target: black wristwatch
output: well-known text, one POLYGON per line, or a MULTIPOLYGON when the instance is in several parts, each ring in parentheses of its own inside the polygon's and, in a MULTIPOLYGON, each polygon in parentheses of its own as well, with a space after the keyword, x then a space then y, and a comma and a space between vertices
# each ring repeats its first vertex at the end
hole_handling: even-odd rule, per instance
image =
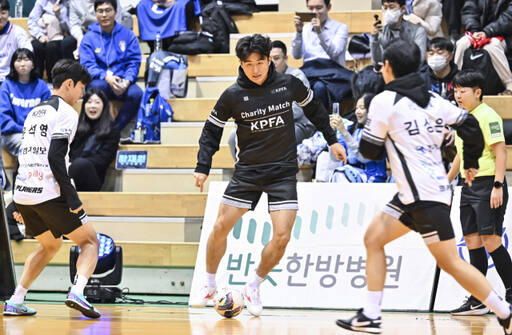
POLYGON ((494 181, 494 188, 498 188, 498 189, 503 187, 503 183, 498 181, 494 181))

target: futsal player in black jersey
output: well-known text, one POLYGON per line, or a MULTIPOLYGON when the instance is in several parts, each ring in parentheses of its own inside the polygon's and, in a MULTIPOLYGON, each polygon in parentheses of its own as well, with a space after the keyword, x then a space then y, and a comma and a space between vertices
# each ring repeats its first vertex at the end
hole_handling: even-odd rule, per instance
POLYGON ((335 133, 330 127, 328 113, 321 103, 313 96, 313 92, 294 76, 278 73, 270 57, 271 40, 259 34, 243 37, 237 44, 236 53, 240 61, 239 74, 236 82, 223 92, 205 124, 199 142, 198 160, 194 175, 196 185, 202 190, 210 170, 213 154, 218 151, 223 129, 228 119, 233 118, 236 124, 236 158, 234 175, 224 193, 216 222, 207 242, 206 269, 204 284, 199 292, 192 292, 189 305, 196 307, 205 306, 208 300, 212 298, 216 289, 215 275, 219 264, 225 252, 227 235, 241 216, 249 210, 254 210, 262 193, 266 192, 268 196, 268 205, 273 227, 273 238, 263 249, 259 266, 244 288, 244 294, 249 312, 257 317, 263 311, 259 291, 259 286, 266 276, 282 257, 288 243, 298 207, 296 184, 297 163, 295 129, 293 117, 292 102, 296 101, 303 109, 306 116, 324 136, 334 156, 346 162, 346 151, 337 141, 335 133))

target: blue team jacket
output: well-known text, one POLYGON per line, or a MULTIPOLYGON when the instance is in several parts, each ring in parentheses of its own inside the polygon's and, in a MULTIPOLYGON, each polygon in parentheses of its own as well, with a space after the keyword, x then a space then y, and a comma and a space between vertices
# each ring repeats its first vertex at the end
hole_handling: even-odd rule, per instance
POLYGON ((108 69, 115 75, 135 83, 138 76, 141 60, 141 53, 138 39, 132 31, 117 23, 115 25, 111 34, 104 33, 101 29, 99 23, 94 23, 89 26, 89 30, 84 36, 81 42, 79 52, 80 58, 80 62, 88 71, 91 75, 93 79, 99 79, 103 80, 106 76, 108 69))
POLYGON ((43 80, 39 79, 30 82, 26 84, 6 78, 0 87, 0 126, 1 134, 4 135, 15 133, 21 133, 23 129, 25 119, 31 110, 42 101, 46 100, 50 97, 51 93, 47 85, 43 80))

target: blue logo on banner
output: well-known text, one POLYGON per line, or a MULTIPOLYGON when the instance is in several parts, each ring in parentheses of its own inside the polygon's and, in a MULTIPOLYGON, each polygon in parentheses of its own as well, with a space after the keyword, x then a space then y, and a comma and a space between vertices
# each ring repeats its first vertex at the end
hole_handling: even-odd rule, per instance
POLYGON ((124 151, 120 150, 117 152, 116 165, 116 170, 133 169, 147 169, 147 161, 148 155, 147 151, 124 151))

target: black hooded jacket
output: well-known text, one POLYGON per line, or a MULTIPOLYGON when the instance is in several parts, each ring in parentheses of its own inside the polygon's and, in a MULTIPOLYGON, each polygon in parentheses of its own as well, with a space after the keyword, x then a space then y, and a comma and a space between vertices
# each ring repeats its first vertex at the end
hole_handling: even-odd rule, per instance
POLYGON ((420 74, 427 84, 428 89, 433 92, 439 94, 440 96, 453 102, 455 102, 453 80, 455 76, 459 71, 456 64, 452 61, 450 62, 451 70, 448 75, 443 78, 437 77, 432 69, 426 64, 421 70, 420 74))
POLYGON ((240 67, 237 82, 225 90, 217 102, 204 126, 199 142, 198 162, 195 171, 201 173, 208 174, 211 167, 212 157, 214 153, 218 151, 224 125, 228 119, 233 118, 237 126, 236 137, 236 152, 235 174, 256 177, 293 175, 298 171, 296 149, 295 129, 292 106, 292 102, 296 101, 303 109, 305 115, 323 134, 329 146, 337 142, 336 136, 329 124, 328 112, 318 100, 313 97, 313 92, 309 89, 297 78, 293 76, 276 72, 272 62, 266 80, 261 86, 254 83, 247 77, 240 67))
MULTIPOLYGON (((418 73, 413 73, 394 79, 385 86, 385 91, 392 91, 397 93, 395 98, 394 105, 403 98, 407 97, 419 106, 425 109, 429 104, 431 99, 444 99, 439 96, 429 92, 427 85, 418 73)), ((457 125, 450 125, 456 130, 457 134, 464 142, 463 152, 464 158, 464 169, 479 167, 478 160, 481 156, 484 146, 484 139, 478 122, 472 115, 468 113, 465 119, 460 121, 457 125)), ((384 143, 378 144, 367 141, 363 135, 360 144, 360 152, 365 158, 375 160, 381 159, 385 152, 385 148, 384 143)))

